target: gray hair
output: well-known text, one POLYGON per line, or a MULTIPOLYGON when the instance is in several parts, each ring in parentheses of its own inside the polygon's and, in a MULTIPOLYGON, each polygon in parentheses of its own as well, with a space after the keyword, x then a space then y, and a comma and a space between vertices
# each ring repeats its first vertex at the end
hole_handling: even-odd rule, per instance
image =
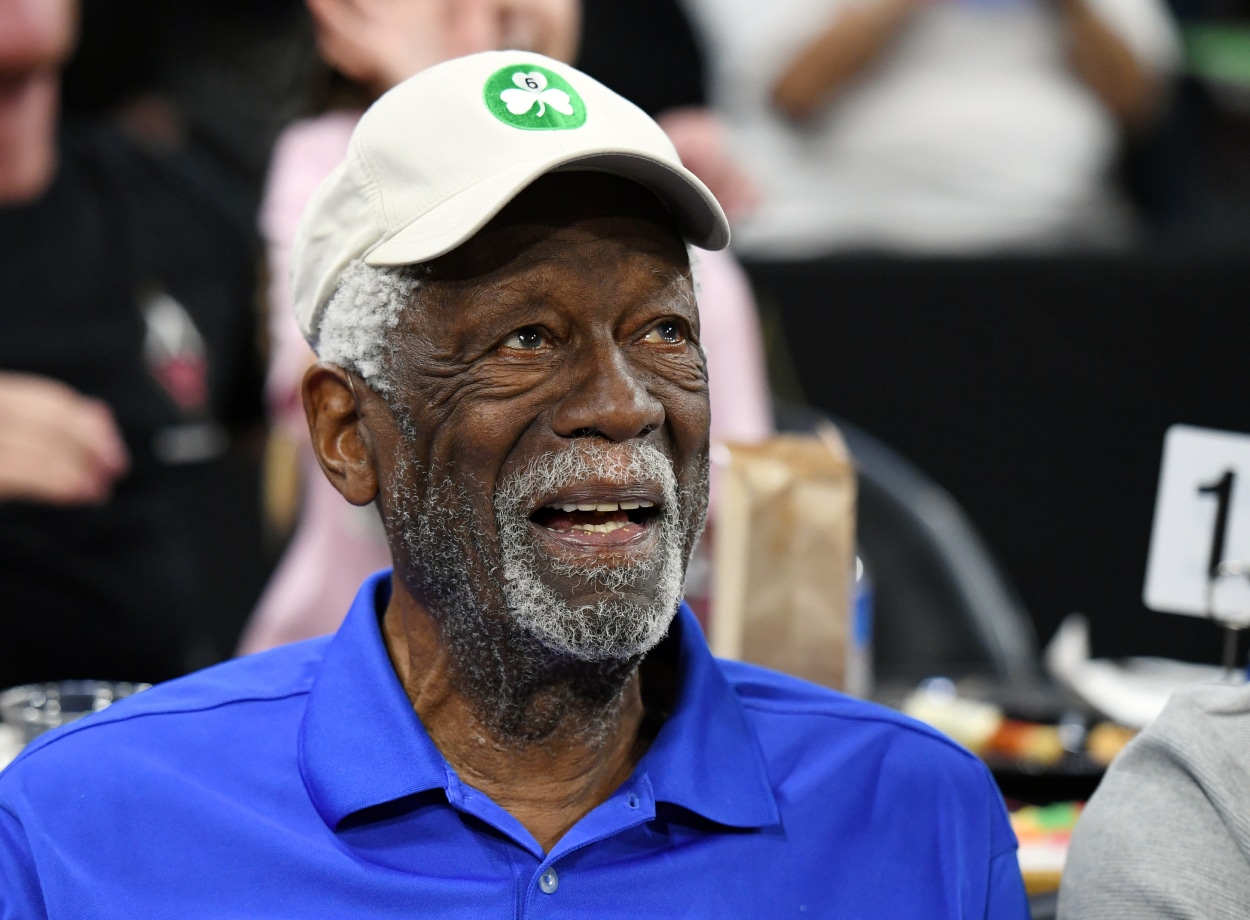
POLYGON ((356 259, 340 275, 335 291, 325 309, 313 348, 320 360, 340 366, 357 374, 376 392, 386 395, 393 389, 390 333, 397 325, 403 309, 408 306, 428 273, 428 267, 423 264, 400 266, 371 266, 356 259))

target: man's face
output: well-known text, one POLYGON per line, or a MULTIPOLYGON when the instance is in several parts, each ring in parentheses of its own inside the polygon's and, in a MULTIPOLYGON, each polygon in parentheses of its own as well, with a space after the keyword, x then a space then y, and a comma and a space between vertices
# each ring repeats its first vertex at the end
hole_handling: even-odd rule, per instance
POLYGON ((431 265, 431 275, 395 330, 395 389, 389 401, 399 421, 396 451, 380 458, 384 483, 383 508, 402 579, 445 627, 463 654, 487 655, 485 637, 520 631, 554 653, 590 660, 634 658, 663 637, 680 596, 684 567, 703 520, 706 503, 708 405, 706 372, 684 246, 663 209, 649 193, 623 180, 592 174, 560 174, 539 180, 473 239, 431 265))

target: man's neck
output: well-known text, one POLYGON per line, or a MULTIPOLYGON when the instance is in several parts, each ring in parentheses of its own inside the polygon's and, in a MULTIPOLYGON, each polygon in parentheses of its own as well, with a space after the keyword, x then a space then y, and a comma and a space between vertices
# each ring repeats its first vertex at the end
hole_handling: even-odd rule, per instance
POLYGON ((0 205, 20 204, 38 198, 51 184, 56 168, 56 131, 59 108, 59 76, 54 72, 42 72, 18 77, 0 77, 0 205))
POLYGON ((530 689, 513 719, 520 717, 543 727, 528 739, 518 732, 505 730, 466 693, 453 654, 441 640, 437 623, 398 583, 382 623, 391 661, 429 736, 463 781, 484 793, 519 820, 547 852, 582 817, 609 797, 629 776, 650 742, 640 731, 645 715, 636 665, 622 672, 619 687, 607 697, 581 691, 573 674, 561 675, 530 689))

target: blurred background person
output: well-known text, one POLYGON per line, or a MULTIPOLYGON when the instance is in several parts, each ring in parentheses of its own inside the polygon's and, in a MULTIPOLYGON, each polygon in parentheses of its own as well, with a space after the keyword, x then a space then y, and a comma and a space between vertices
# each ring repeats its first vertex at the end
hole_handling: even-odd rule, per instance
POLYGON ((215 621, 220 575, 204 550, 214 527, 201 502, 232 443, 234 431, 257 419, 251 256, 247 237, 194 181, 92 120, 60 119, 60 75, 75 45, 79 10, 74 0, 0 0, 0 407, 0 686, 73 677, 158 681, 222 658, 224 653, 215 621))
POLYGON ((1176 691, 1161 714, 1115 759, 1077 823, 1065 867, 1058 905, 1062 920, 1106 920, 1123 916, 1145 920, 1231 920, 1245 916, 1250 894, 1250 807, 1245 792, 1250 780, 1250 687, 1199 683, 1176 691))
MULTIPOLYGON (((316 468, 299 395, 300 381, 313 356, 295 322, 290 300, 289 271, 291 249, 302 211, 318 185, 344 157, 352 130, 365 106, 396 83, 426 67, 452 57, 493 48, 522 48, 570 62, 578 51, 580 8, 577 0, 308 0, 319 53, 330 73, 322 75, 322 114, 292 124, 276 141, 259 220, 269 260, 270 368, 265 392, 273 427, 295 447, 302 491, 296 527, 287 548, 240 641, 241 654, 336 630, 362 578, 390 563, 385 537, 373 506, 357 508, 344 502, 316 468)), ((701 262, 703 339, 708 355, 713 395, 713 440, 756 440, 771 432, 771 416, 763 354, 753 300, 744 275, 728 255, 703 252, 701 262)), ((674 113, 668 125, 684 159, 730 207, 749 208, 754 192, 726 155, 717 124, 703 111, 687 109, 674 113)))
POLYGON ((1162 0, 783 0, 764 4, 739 0, 684 0, 708 52, 712 103, 727 125, 733 149, 761 189, 759 207, 735 226, 735 246, 744 255, 765 258, 802 258, 849 250, 969 254, 1124 244, 1132 239, 1133 220, 1114 179, 1122 135, 1150 126, 1166 96, 1168 77, 1180 62, 1177 35, 1162 0))

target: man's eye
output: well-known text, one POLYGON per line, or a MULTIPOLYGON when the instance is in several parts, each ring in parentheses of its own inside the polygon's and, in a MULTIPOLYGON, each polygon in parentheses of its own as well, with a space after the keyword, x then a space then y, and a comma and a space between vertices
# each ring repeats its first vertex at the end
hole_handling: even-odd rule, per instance
POLYGON ((536 327, 525 327, 515 332, 504 341, 503 347, 527 350, 531 350, 539 348, 546 344, 546 338, 544 332, 536 327))
POLYGON ((644 338, 646 342, 669 344, 679 344, 685 341, 685 335, 682 325, 675 321, 664 321, 655 325, 644 338))

